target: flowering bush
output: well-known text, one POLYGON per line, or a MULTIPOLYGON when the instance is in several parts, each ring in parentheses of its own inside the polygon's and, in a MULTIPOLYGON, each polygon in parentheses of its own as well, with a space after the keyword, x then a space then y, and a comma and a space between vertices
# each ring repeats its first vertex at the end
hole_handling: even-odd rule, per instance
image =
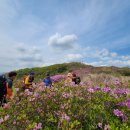
POLYGON ((51 78, 53 82, 57 82, 65 78, 65 75, 53 75, 55 76, 51 76, 51 78))
POLYGON ((86 82, 79 85, 71 84, 68 85, 63 82, 65 81, 61 81, 57 80, 60 82, 56 82, 53 87, 49 88, 45 88, 41 83, 34 85, 31 89, 24 92, 17 88, 17 93, 13 100, 12 100, 7 104, 5 104, 4 108, 0 108, 0 130, 55 130, 59 129, 64 130, 101 130, 99 129, 106 130, 130 130, 130 90, 128 82, 125 84, 125 88, 120 84, 116 82, 111 82, 96 84, 91 81, 86 82))

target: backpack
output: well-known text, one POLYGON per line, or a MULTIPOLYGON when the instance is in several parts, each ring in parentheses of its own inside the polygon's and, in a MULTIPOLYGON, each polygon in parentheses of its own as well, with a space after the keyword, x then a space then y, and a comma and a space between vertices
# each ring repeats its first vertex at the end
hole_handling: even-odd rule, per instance
POLYGON ((0 96, 3 96, 7 94, 6 81, 6 77, 4 75, 0 75, 0 96))
POLYGON ((34 81, 34 77, 30 77, 29 75, 29 82, 33 82, 34 81))
POLYGON ((79 84, 81 81, 80 77, 76 77, 76 84, 79 84))

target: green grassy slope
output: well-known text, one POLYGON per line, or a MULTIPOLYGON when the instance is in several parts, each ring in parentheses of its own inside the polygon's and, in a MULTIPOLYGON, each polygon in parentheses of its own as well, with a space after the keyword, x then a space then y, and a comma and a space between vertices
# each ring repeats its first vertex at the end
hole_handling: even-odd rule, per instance
POLYGON ((32 71, 34 71, 36 73, 36 77, 39 79, 44 77, 46 73, 46 72, 50 72, 51 75, 59 74, 63 74, 68 72, 68 70, 72 70, 72 71, 74 70, 85 69, 90 73, 103 73, 110 74, 118 76, 118 75, 129 76, 130 76, 130 68, 126 67, 122 68, 114 67, 94 67, 90 65, 88 65, 81 63, 75 62, 71 62, 73 63, 69 63, 57 64, 49 66, 43 67, 28 68, 19 70, 17 71, 18 73, 18 78, 22 77, 23 75, 27 73, 27 74, 32 71))

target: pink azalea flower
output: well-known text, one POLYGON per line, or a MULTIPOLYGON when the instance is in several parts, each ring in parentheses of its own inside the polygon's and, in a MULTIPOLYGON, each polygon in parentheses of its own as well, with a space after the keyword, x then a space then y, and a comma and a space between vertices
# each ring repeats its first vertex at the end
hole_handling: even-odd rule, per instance
POLYGON ((126 105, 130 110, 130 99, 128 99, 126 103, 126 105))
POLYGON ((19 89, 19 88, 15 88, 15 89, 18 93, 19 89))
POLYGON ((74 86, 75 86, 75 82, 72 82, 71 85, 74 86))
POLYGON ((42 123, 38 123, 37 128, 38 129, 42 129, 42 123))
POLYGON ((114 116, 115 115, 118 117, 123 117, 124 114, 120 111, 118 109, 114 109, 113 114, 114 112, 114 116))
POLYGON ((114 82, 115 85, 119 85, 120 81, 117 79, 115 79, 114 82))
POLYGON ((14 125, 16 125, 16 121, 14 119, 13 124, 14 125))
POLYGON ((100 86, 95 86, 94 89, 96 90, 100 90, 100 86))
POLYGON ((88 92, 93 93, 94 93, 94 89, 93 88, 89 88, 88 91, 88 92))
POLYGON ((74 96, 70 93, 64 93, 63 92, 62 97, 66 98, 70 98, 74 96))
POLYGON ((70 117, 67 115, 63 113, 61 118, 61 122, 66 121, 70 121, 70 117))
POLYGON ((106 126, 105 124, 104 129, 105 130, 110 130, 107 124, 106 126))
POLYGON ((0 124, 1 124, 5 121, 4 120, 2 117, 0 120, 0 124))
POLYGON ((42 123, 36 123, 34 129, 32 130, 37 130, 42 129, 42 123))
POLYGON ((104 128, 103 127, 102 123, 98 123, 98 127, 100 128, 104 128))
POLYGON ((4 104, 3 108, 7 109, 11 107, 10 106, 9 104, 4 104))
POLYGON ((110 87, 106 87, 101 90, 106 93, 107 93, 111 91, 111 88, 110 87))
POLYGON ((33 96, 37 98, 39 97, 39 94, 35 92, 33 96))
POLYGON ((8 120, 9 116, 10 115, 6 115, 4 118, 4 121, 8 120))

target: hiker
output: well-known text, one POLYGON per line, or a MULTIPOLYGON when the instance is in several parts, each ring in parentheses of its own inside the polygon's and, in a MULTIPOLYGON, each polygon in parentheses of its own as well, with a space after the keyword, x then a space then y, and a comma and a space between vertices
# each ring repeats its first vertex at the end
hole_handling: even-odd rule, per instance
POLYGON ((74 82, 76 84, 80 84, 81 80, 79 76, 77 76, 74 72, 72 75, 72 82, 74 82))
POLYGON ((45 85, 45 87, 51 87, 52 85, 52 79, 50 78, 50 74, 48 73, 47 72, 46 76, 43 81, 45 85))
POLYGON ((66 83, 72 83, 72 75, 71 71, 70 71, 67 76, 65 80, 66 83))
POLYGON ((6 98, 10 98, 9 99, 13 97, 13 82, 15 79, 17 75, 17 73, 15 72, 10 72, 8 75, 8 79, 6 81, 6 85, 7 93, 6 98))
POLYGON ((23 89, 25 90, 26 89, 30 89, 30 87, 31 87, 34 80, 34 76, 35 74, 36 73, 32 72, 28 75, 24 75, 24 79, 23 80, 24 84, 23 89), (26 76, 26 77, 25 78, 25 76, 26 76))
POLYGON ((0 75, 0 107, 3 106, 4 103, 6 103, 6 96, 7 92, 6 85, 6 79, 5 75, 0 75))
POLYGON ((25 74, 24 74, 22 83, 25 84, 25 81, 28 75, 27 73, 25 74))

